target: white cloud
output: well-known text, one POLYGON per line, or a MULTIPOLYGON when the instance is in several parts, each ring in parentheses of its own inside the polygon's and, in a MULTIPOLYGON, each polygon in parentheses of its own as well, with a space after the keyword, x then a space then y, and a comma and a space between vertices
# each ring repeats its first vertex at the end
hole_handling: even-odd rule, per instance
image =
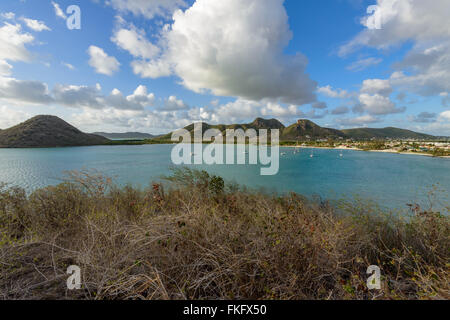
POLYGON ((52 0, 52 5, 53 5, 56 16, 65 20, 67 19, 67 17, 59 5, 59 4, 53 1, 52 0))
POLYGON ((175 96, 170 96, 165 102, 163 109, 167 111, 168 111, 182 110, 190 108, 181 100, 177 99, 177 97, 175 96))
POLYGON ((95 46, 91 45, 88 50, 90 56, 89 65, 95 69, 97 73, 111 76, 112 75, 119 70, 120 64, 115 57, 109 56, 105 53, 103 49, 95 46))
POLYGON ((378 15, 381 19, 381 29, 377 30, 366 29, 359 34, 351 41, 340 48, 340 54, 345 55, 353 51, 360 46, 367 46, 379 48, 387 48, 393 45, 410 40, 418 42, 429 42, 435 40, 449 39, 450 35, 450 21, 449 17, 450 7, 450 1, 446 0, 435 0, 431 1, 415 0, 377 0, 378 10, 369 15, 361 20, 362 24, 368 26, 378 15))
POLYGON ((450 37, 447 41, 432 46, 426 45, 418 45, 410 52, 406 56, 403 61, 393 66, 398 70, 392 74, 390 80, 392 84, 399 87, 404 90, 408 90, 424 96, 438 95, 443 92, 450 92, 450 37), (404 73, 402 70, 410 71, 404 73))
POLYGON ((68 63, 62 62, 62 65, 66 67, 71 70, 75 70, 76 69, 72 64, 68 63))
MULTIPOLYGON (((362 24, 368 26, 374 21, 375 17, 381 17, 381 29, 376 30, 365 29, 352 40, 340 48, 340 55, 346 55, 363 46, 373 47, 379 49, 386 49, 410 40, 413 44, 413 48, 408 52, 403 60, 393 66, 395 70, 388 80, 391 86, 404 92, 410 92, 425 96, 433 96, 438 95, 442 92, 450 92, 450 1, 444 0, 425 1, 421 0, 377 0, 378 10, 372 14, 362 19, 362 24)), ((447 101, 443 99, 444 107, 447 101)))
POLYGON ((47 106, 52 105, 58 105, 73 108, 106 109, 129 110, 144 110, 144 108, 153 106, 155 102, 155 95, 147 92, 147 88, 141 84, 131 95, 125 96, 117 89, 114 89, 110 94, 105 96, 101 92, 101 87, 98 83, 95 87, 56 84, 50 92, 47 84, 42 82, 36 81, 20 80, 7 77, 0 77, 0 102, 5 101, 10 104, 21 105, 26 104, 47 106))
POLYGON ((106 3, 110 5, 117 10, 124 12, 129 12, 137 16, 141 15, 146 18, 151 19, 156 16, 160 16, 165 17, 170 16, 173 12, 179 8, 182 8, 186 6, 185 0, 107 0, 106 3))
POLYGON ((365 111, 371 115, 385 115, 389 114, 402 113, 407 109, 405 107, 397 108, 394 102, 391 101, 390 98, 379 94, 370 95, 365 93, 359 95, 359 100, 364 111, 365 111))
POLYGON ((118 89, 114 89, 108 96, 104 96, 100 93, 101 88, 98 84, 96 87, 80 86, 69 85, 71 86, 56 85, 53 89, 54 102, 68 107, 79 108, 102 109, 114 108, 120 110, 141 110, 154 104, 155 98, 154 94, 148 94, 146 86, 139 85, 132 95, 125 96, 118 89))
POLYGON ((45 31, 51 31, 51 29, 42 21, 35 20, 27 18, 21 18, 21 20, 23 20, 27 27, 33 30, 38 32, 45 31))
POLYGON ((390 80, 376 79, 366 79, 368 80, 364 80, 362 86, 361 91, 362 93, 371 94, 379 94, 383 96, 389 96, 393 91, 393 90, 389 81, 390 80))
POLYGON ((343 90, 339 89, 335 90, 329 85, 327 86, 318 88, 317 92, 324 95, 328 97, 335 98, 341 98, 343 99, 348 98, 352 95, 350 93, 345 90, 343 90))
POLYGON ((0 16, 1 17, 4 19, 8 20, 12 20, 15 19, 15 13, 11 12, 7 12, 5 13, 1 13, 0 16))
POLYGON ((449 111, 445 111, 440 114, 439 116, 439 120, 441 121, 445 121, 450 122, 450 109, 449 111))
POLYGON ((136 58, 149 59, 154 57, 160 53, 160 49, 145 38, 145 31, 137 29, 132 25, 129 29, 125 28, 118 28, 114 33, 111 39, 117 46, 127 51, 136 58))
POLYGON ((372 66, 380 64, 383 60, 381 58, 377 58, 371 57, 370 58, 362 59, 356 61, 347 67, 348 70, 358 72, 358 71, 362 71, 372 66))
POLYGON ((6 129, 16 125, 30 118, 30 115, 27 113, 10 107, 4 106, 0 106, 0 114, 3 114, 0 118, 0 128, 2 129, 6 129))
POLYGON ((17 24, 13 24, 5 23, 0 29, 0 60, 19 61, 28 61, 32 58, 30 54, 26 48, 25 45, 32 43, 34 41, 34 37, 27 33, 22 33, 21 25, 17 24))
POLYGON ((180 77, 184 86, 192 91, 201 92, 209 91, 218 96, 231 96, 257 101, 266 98, 299 105, 314 102, 316 85, 305 72, 308 63, 306 57, 300 54, 290 56, 282 54, 292 37, 292 33, 289 28, 288 19, 282 0, 249 0, 245 1, 235 0, 198 0, 184 12, 180 10, 173 15, 174 23, 163 30, 164 51, 159 59, 147 61, 136 61, 132 64, 134 72, 144 77, 156 77, 173 73, 180 77))
POLYGON ((0 77, 9 76, 11 75, 13 67, 5 61, 4 60, 0 60, 0 77))
POLYGON ((172 73, 170 64, 167 60, 159 59, 157 60, 152 60, 148 61, 140 60, 136 60, 131 63, 132 68, 134 73, 144 78, 153 78, 153 79, 157 78, 170 76, 172 73))

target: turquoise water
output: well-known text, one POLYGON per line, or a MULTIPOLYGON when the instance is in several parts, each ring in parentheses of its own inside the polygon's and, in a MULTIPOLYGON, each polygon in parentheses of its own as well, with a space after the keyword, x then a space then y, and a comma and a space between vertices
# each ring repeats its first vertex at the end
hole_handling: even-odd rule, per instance
MULTIPOLYGON (((280 170, 277 176, 260 176, 260 166, 238 165, 193 166, 223 176, 226 180, 237 182, 253 188, 264 188, 269 191, 285 192, 294 191, 308 196, 316 194, 328 199, 336 199, 353 195, 371 199, 386 207, 405 208, 407 202, 426 203, 428 193, 436 183, 442 189, 450 192, 450 159, 434 158, 411 155, 404 155, 351 151, 343 151, 343 157, 340 156, 341 151, 335 150, 302 149, 297 155, 292 148, 281 148, 287 154, 280 157, 280 170), (314 157, 309 157, 313 151, 314 157)), ((43 149, 0 149, 0 181, 25 188, 28 192, 40 187, 61 183, 65 170, 95 169, 112 178, 121 185, 129 183, 139 186, 146 186, 152 181, 158 180, 162 175, 170 174, 172 145, 146 145, 142 146, 107 146, 43 149)), ((444 193, 444 201, 448 201, 448 195, 444 193)))

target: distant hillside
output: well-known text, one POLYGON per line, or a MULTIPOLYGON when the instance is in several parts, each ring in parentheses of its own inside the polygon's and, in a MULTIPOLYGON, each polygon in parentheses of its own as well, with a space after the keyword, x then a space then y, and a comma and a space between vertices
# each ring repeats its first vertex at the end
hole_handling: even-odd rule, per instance
MULTIPOLYGON (((248 124, 212 125, 203 122, 203 132, 209 129, 219 129, 224 135, 226 129, 241 129, 246 130, 251 128, 256 130, 261 129, 280 129, 280 141, 299 141, 311 139, 326 139, 330 138, 334 139, 341 138, 345 139, 350 138, 357 140, 368 140, 373 138, 382 139, 390 138, 397 139, 418 139, 429 140, 438 138, 433 136, 402 129, 395 128, 373 129, 366 128, 343 130, 338 130, 330 128, 325 128, 320 126, 309 120, 299 120, 293 125, 286 127, 279 121, 275 119, 268 120, 260 118, 248 124)), ((159 140, 170 140, 172 133, 156 138, 159 140)), ((194 128, 194 123, 184 128, 193 134, 194 128)))
POLYGON ((342 131, 347 137, 355 139, 373 139, 371 138, 382 139, 390 138, 397 139, 421 139, 426 140, 436 138, 436 137, 429 135, 408 130, 391 127, 380 129, 367 128, 363 128, 343 130, 342 131))
MULTIPOLYGON (((202 123, 202 127, 203 132, 210 129, 217 129, 225 135, 227 129, 232 129, 236 130, 241 129, 245 131, 249 129, 253 129, 257 130, 264 129, 278 129, 282 130, 286 127, 279 121, 275 119, 266 120, 268 119, 256 118, 252 123, 246 124, 217 125, 211 125, 206 123, 202 123)), ((161 136, 156 139, 160 140, 171 140, 172 134, 173 133, 169 133, 169 134, 161 136)), ((194 132, 194 123, 184 128, 190 132, 191 132, 192 137, 194 132)))
POLYGON ((9 129, 0 131, 0 147, 7 148, 52 147, 79 146, 100 145, 110 142, 109 140, 103 137, 91 134, 86 134, 56 116, 37 116, 9 129))
POLYGON ((104 137, 108 139, 150 139, 155 138, 155 136, 150 134, 137 132, 117 133, 96 132, 92 134, 98 135, 104 137))
POLYGON ((309 137, 313 139, 328 138, 332 138, 345 137, 345 134, 341 131, 333 129, 325 128, 319 126, 313 122, 308 120, 299 120, 298 122, 288 127, 283 130, 281 136, 281 140, 301 140, 309 137))

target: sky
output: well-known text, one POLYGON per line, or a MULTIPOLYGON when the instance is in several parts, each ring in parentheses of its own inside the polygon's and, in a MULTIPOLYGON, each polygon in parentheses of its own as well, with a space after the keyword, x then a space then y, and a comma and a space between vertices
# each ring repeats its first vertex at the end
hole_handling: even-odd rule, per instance
POLYGON ((437 135, 450 135, 450 0, 226 0, 8 0, 0 2, 0 129, 6 129, 38 114, 56 115, 87 132, 103 131, 114 132, 138 131, 156 134, 165 133, 198 121, 214 124, 248 123, 259 117, 280 119, 286 126, 300 119, 309 119, 322 126, 337 128, 378 127, 394 126, 437 135), (75 4, 80 10, 71 10, 75 4))

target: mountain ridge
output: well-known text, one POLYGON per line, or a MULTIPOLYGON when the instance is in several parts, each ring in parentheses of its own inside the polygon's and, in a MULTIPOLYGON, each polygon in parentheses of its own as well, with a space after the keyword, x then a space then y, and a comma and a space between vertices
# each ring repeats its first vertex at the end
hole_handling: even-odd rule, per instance
MULTIPOLYGON (((383 128, 361 128, 340 130, 322 127, 309 120, 301 119, 287 127, 276 119, 269 119, 257 118, 253 122, 245 124, 213 125, 206 123, 202 123, 203 131, 210 129, 217 129, 224 133, 229 129, 241 129, 245 131, 249 129, 280 129, 280 141, 297 141, 319 139, 350 139, 359 140, 382 139, 415 139, 430 140, 449 137, 438 137, 408 130, 391 127, 383 128)), ((63 120, 55 116, 43 115, 34 117, 9 129, 0 130, 0 148, 17 148, 50 147, 80 146, 103 145, 113 143, 107 138, 100 135, 84 133, 63 120)), ((137 134, 145 135, 143 143, 163 143, 171 141, 172 133, 159 136, 132 132, 117 135, 137 134)), ((193 133, 194 123, 184 128, 193 133)), ((125 136, 123 139, 132 139, 125 136)), ((139 138, 135 136, 131 138, 139 138)))
MULTIPOLYGON (((391 127, 383 128, 360 128, 339 130, 331 128, 322 127, 311 121, 306 119, 300 119, 295 123, 287 127, 283 125, 280 121, 273 119, 268 120, 266 119, 258 118, 254 121, 247 124, 236 124, 226 125, 222 124, 214 125, 202 122, 203 132, 209 129, 218 129, 224 134, 226 129, 243 129, 244 131, 248 129, 280 129, 280 141, 287 141, 303 140, 316 139, 352 139, 359 140, 382 139, 418 139, 429 140, 439 138, 435 136, 404 129, 391 127)), ((172 133, 157 138, 161 140, 170 140, 172 133)), ((193 133, 194 128, 194 123, 183 128, 193 133)))

